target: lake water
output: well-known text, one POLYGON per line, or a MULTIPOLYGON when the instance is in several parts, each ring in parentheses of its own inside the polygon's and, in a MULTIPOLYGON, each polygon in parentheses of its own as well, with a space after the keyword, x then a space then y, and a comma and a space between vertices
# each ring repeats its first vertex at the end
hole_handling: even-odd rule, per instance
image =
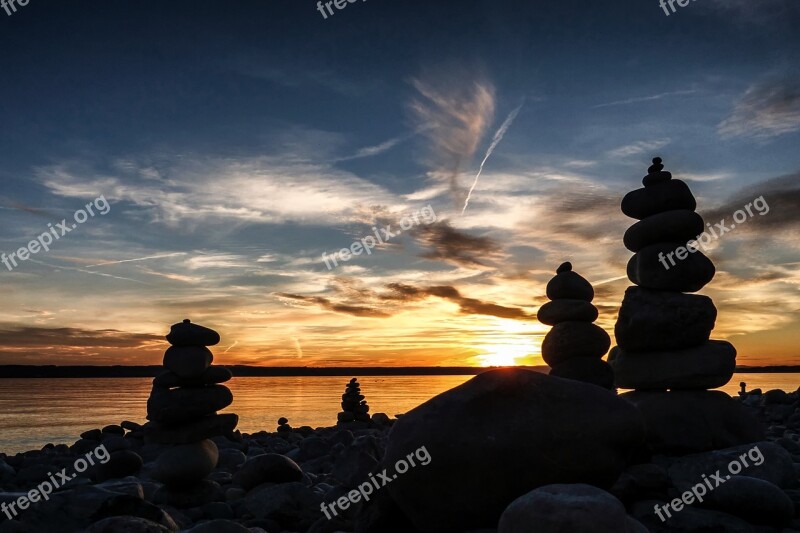
MULTIPOLYGON (((94 378, 90 379, 0 379, 0 452, 11 453, 40 448, 47 442, 72 444, 82 431, 128 420, 145 423, 146 401, 151 388, 151 378, 94 378)), ((313 427, 334 425, 348 377, 241 377, 227 383, 234 395, 234 402, 225 412, 236 412, 240 416, 239 430, 249 433, 264 430, 275 431, 278 417, 285 416, 293 426, 309 425, 313 427)), ((391 416, 408 411, 439 393, 465 382, 473 376, 373 376, 358 379, 373 413, 384 412, 391 416)), ((796 390, 800 384, 800 374, 748 373, 735 375, 729 384, 721 389, 736 395, 741 380, 747 382, 749 388, 796 390)))

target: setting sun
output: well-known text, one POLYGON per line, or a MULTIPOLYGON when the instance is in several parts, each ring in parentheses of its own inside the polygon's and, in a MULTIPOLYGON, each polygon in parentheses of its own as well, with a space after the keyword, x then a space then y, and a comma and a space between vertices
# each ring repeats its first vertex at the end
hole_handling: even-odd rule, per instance
POLYGON ((532 347, 528 345, 500 344, 498 345, 488 345, 482 347, 483 353, 475 357, 476 361, 482 366, 515 366, 527 363, 521 359, 531 356, 532 347))

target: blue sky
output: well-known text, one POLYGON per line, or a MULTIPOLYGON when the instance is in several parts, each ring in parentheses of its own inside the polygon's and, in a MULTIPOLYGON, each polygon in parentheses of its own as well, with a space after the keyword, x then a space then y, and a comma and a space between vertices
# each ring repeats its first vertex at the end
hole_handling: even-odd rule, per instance
POLYGON ((721 309, 715 336, 734 341, 743 364, 799 362, 798 342, 800 244, 797 237, 800 118, 799 8, 795 1, 696 0, 667 17, 656 1, 589 2, 357 1, 324 20, 311 1, 31 2, 9 17, 0 10, 0 102, 0 250, 12 252, 101 194, 112 206, 14 270, 3 270, 0 363, 110 364, 158 363, 168 325, 187 316, 222 332, 219 361, 267 365, 390 365, 540 363, 539 346, 547 328, 532 318, 544 300, 544 284, 564 259, 597 285, 600 322, 610 333, 627 281, 622 233, 633 222, 618 211, 622 195, 639 186, 651 158, 659 154, 676 177, 687 181, 698 199, 698 211, 713 223, 762 194, 772 209, 723 237, 709 253, 719 273, 705 290, 721 309), (430 204, 438 218, 328 272, 320 257, 430 204), (463 202, 497 129, 521 103, 522 107, 484 166, 464 216, 463 202))

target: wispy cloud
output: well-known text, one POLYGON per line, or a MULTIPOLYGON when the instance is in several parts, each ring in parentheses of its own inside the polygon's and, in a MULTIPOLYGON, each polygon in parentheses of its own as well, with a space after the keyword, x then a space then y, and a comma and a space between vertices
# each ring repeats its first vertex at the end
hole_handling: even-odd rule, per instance
POLYGON ((184 252, 176 252, 172 253, 160 254, 137 258, 125 259, 124 260, 110 261, 88 265, 84 266, 88 268, 119 264, 131 262, 136 262, 154 259, 158 259, 162 258, 179 256, 186 255, 184 252))
POLYGON ((409 105, 414 119, 420 126, 427 125, 426 136, 431 143, 428 162, 432 169, 429 175, 433 179, 447 184, 455 205, 462 206, 467 193, 460 188, 459 177, 462 170, 472 159, 477 147, 494 115, 495 105, 494 87, 486 81, 476 81, 472 83, 464 83, 463 78, 434 81, 417 79, 412 80, 412 84, 419 94, 409 105))
POLYGON ((690 90, 686 90, 666 92, 653 95, 636 97, 595 105, 593 108, 599 108, 622 105, 653 101, 662 99, 668 97, 685 95, 694 94, 698 92, 695 88, 690 90))
POLYGON ((749 88, 735 105, 731 116, 719 124, 718 131, 723 138, 742 137, 750 137, 760 139, 767 139, 800 130, 800 77, 774 78, 758 82, 749 88))
POLYGON ((628 157, 645 153, 651 153, 656 150, 658 150, 669 144, 670 140, 669 138, 664 138, 651 141, 641 141, 626 145, 607 152, 608 157, 617 158, 628 157))

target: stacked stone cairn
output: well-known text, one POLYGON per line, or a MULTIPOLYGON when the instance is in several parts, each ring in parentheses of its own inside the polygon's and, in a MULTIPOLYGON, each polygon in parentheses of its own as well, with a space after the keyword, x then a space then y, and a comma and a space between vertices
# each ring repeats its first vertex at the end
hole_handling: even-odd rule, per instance
POLYGON ((709 340, 718 313, 710 297, 693 294, 710 282, 715 273, 714 264, 696 247, 686 246, 705 231, 704 220, 695 212, 696 201, 688 186, 664 170, 661 158, 654 158, 643 181, 644 187, 628 193, 621 202, 623 214, 640 221, 629 228, 624 235, 624 245, 634 253, 627 266, 628 277, 635 285, 626 290, 615 328, 617 346, 612 349, 609 358, 618 387, 637 390, 623 395, 639 407, 646 419, 651 447, 655 452, 684 453, 722 448, 757 440, 759 433, 752 418, 727 394, 708 390, 726 385, 735 371, 736 349, 727 341, 709 340))
POLYGON ((356 421, 361 422, 370 422, 369 408, 364 395, 361 394, 360 386, 356 378, 352 378, 346 387, 345 393, 343 394, 341 403, 342 411, 337 415, 338 425, 344 424, 356 421))
POLYGON ((582 381, 610 389, 614 389, 614 376, 610 366, 602 358, 610 347, 610 337, 603 329, 592 323, 598 318, 598 310, 591 302, 594 297, 594 289, 587 280, 572 270, 572 264, 566 261, 557 270, 556 276, 549 281, 546 288, 546 294, 551 301, 541 306, 537 316, 540 322, 554 327, 546 335, 542 345, 542 354, 545 361, 551 368, 550 375, 558 377, 582 381))
POLYGON ((163 364, 166 370, 154 379, 152 391, 147 403, 147 417, 149 421, 144 428, 147 442, 165 445, 156 461, 154 477, 165 485, 156 496, 160 502, 178 506, 191 506, 208 501, 219 487, 206 478, 218 464, 218 449, 211 437, 224 436, 235 439, 234 429, 239 420, 236 414, 216 414, 233 402, 232 392, 225 386, 220 384, 232 378, 231 372, 225 367, 211 365, 214 356, 207 346, 216 345, 220 340, 219 334, 212 330, 192 323, 187 319, 173 326, 166 338, 171 345, 164 355, 163 364))

